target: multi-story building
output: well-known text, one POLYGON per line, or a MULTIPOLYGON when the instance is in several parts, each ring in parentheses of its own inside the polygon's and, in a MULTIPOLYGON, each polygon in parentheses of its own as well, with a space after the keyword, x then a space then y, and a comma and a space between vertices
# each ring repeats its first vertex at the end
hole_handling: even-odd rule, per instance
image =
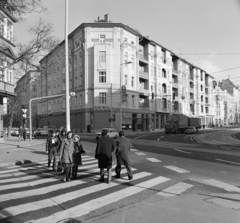
MULTIPOLYGON (((13 61, 16 57, 13 51, 13 49, 15 46, 13 42, 13 26, 17 21, 17 20, 14 16, 12 10, 8 5, 6 1, 0 1, 0 115, 6 114, 7 110, 7 98, 15 96, 14 91, 14 79, 13 66, 11 65, 13 61)), ((3 118, 1 118, 0 121, 0 130, 2 130, 3 126, 3 118)))
MULTIPOLYGON (((38 97, 37 96, 37 89, 39 73, 35 71, 29 71, 16 82, 15 92, 17 99, 16 101, 15 99, 14 112, 13 110, 14 116, 14 124, 17 123, 21 125, 25 124, 25 120, 23 117, 23 113, 22 109, 27 109, 26 114, 28 118, 29 116, 29 103, 30 99, 38 97)), ((32 105, 32 115, 33 127, 38 127, 37 108, 37 102, 33 102, 32 105)), ((28 125, 28 121, 26 124, 28 125)))
MULTIPOLYGON (((166 48, 144 36, 137 30, 121 23, 112 23, 107 14, 104 19, 98 18, 96 22, 80 24, 68 37, 69 51, 69 69, 70 91, 74 91, 77 95, 70 98, 71 114, 71 127, 76 131, 84 131, 112 126, 118 128, 122 119, 122 128, 127 129, 149 131, 149 130, 163 127, 168 116, 172 114, 182 114, 202 118, 202 125, 209 125, 213 120, 213 100, 210 96, 213 90, 212 85, 213 77, 200 68, 181 58, 166 48), (114 120, 111 124, 111 110, 113 114, 114 120)), ((43 58, 40 62, 43 72, 39 79, 38 96, 59 95, 59 97, 38 103, 39 124, 56 127, 65 125, 65 96, 61 96, 65 91, 65 45, 63 41, 50 53, 43 58)))

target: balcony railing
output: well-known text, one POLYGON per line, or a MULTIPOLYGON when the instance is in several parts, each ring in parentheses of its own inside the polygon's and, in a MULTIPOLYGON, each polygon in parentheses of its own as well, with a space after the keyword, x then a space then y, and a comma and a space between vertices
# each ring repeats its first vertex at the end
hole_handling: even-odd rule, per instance
POLYGON ((148 79, 149 79, 149 74, 148 73, 141 70, 139 71, 139 75, 141 78, 148 79))
POLYGON ((172 86, 178 88, 178 82, 177 81, 173 81, 172 86))
POLYGON ((148 63, 148 59, 147 56, 145 56, 141 54, 139 54, 139 60, 141 60, 143 62, 148 63))
POLYGON ((177 75, 178 75, 178 70, 177 70, 173 68, 172 70, 172 74, 177 75))
POLYGON ((194 88, 190 87, 190 92, 194 92, 194 88))

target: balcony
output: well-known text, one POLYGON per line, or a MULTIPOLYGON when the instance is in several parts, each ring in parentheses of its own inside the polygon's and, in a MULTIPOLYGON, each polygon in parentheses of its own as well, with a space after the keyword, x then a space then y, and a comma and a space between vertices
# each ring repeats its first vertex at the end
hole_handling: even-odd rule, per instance
POLYGON ((148 57, 141 54, 139 54, 139 60, 144 63, 148 64, 148 57))
POLYGON ((139 72, 139 77, 145 79, 149 79, 149 74, 148 73, 141 70, 139 72))
POLYGON ((190 81, 193 82, 194 80, 193 74, 192 76, 190 73, 190 81))
POLYGON ((190 99, 190 103, 193 104, 195 104, 196 101, 194 99, 190 99))
POLYGON ((206 101, 205 106, 209 106, 211 105, 207 102, 206 101))
POLYGON ((193 93, 194 92, 194 88, 192 88, 190 87, 189 91, 193 93))
POLYGON ((173 68, 172 70, 172 74, 178 76, 178 71, 177 70, 173 68))
POLYGON ((139 109, 145 110, 149 110, 149 108, 148 103, 144 102, 139 102, 139 109))
POLYGON ((139 89, 141 92, 142 93, 145 95, 148 95, 149 93, 149 89, 147 89, 141 86, 139 89))
POLYGON ((178 88, 178 82, 177 81, 173 81, 172 83, 172 87, 178 88))

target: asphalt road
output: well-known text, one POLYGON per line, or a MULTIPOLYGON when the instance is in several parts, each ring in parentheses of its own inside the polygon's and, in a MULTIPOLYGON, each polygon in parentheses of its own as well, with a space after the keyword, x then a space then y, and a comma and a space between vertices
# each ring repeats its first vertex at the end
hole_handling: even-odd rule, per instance
MULTIPOLYGON (((160 203, 171 198, 169 209, 158 212, 159 217, 169 215, 169 220, 165 219, 165 223, 172 223, 170 215, 183 216, 189 217, 188 221, 183 222, 192 222, 191 218, 201 219, 201 222, 231 222, 235 223, 239 220, 240 216, 236 210, 240 210, 239 204, 240 200, 240 176, 239 172, 240 160, 240 154, 236 144, 225 147, 220 144, 208 144, 199 140, 197 136, 180 134, 174 135, 152 134, 131 139, 133 146, 130 153, 134 176, 134 181, 123 180, 119 182, 115 179, 109 184, 102 184, 98 182, 98 169, 94 155, 96 144, 95 137, 82 137, 84 148, 87 152, 88 157, 84 157, 83 165, 79 170, 79 179, 66 183, 61 183, 61 174, 52 172, 45 167, 46 163, 34 164, 34 170, 26 169, 22 170, 18 167, 0 172, 0 222, 56 222, 69 217, 75 217, 81 222, 99 221, 100 218, 118 213, 122 218, 115 222, 123 222, 124 215, 121 211, 134 207, 146 202, 150 199, 154 199, 160 203), (205 199, 215 196, 219 198, 219 193, 227 199, 211 199, 210 213, 206 214, 194 207, 197 197, 205 196, 202 202, 203 207, 210 204, 205 199), (191 208, 184 210, 180 207, 187 204, 191 208), (237 198, 229 203, 230 196, 237 198), (221 216, 222 221, 217 218, 221 216), (180 201, 176 202, 180 196, 180 201), (5 171, 14 171, 9 173, 5 171)), ((198 132, 199 136, 204 136, 209 142, 219 136, 219 130, 198 132)), ((223 129, 220 136, 229 135, 230 129, 223 129)), ((114 222, 106 218, 103 222, 109 223, 114 222)), ((233 133, 235 139, 240 135, 233 133)), ((122 177, 126 177, 126 173, 122 173, 122 177)), ((115 167, 115 156, 113 162, 115 167)))

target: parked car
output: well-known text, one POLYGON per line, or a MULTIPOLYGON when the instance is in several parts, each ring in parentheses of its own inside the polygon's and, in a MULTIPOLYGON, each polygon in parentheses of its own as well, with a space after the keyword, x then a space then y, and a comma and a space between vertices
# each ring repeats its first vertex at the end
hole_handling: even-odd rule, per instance
POLYGON ((197 133, 197 129, 194 127, 190 127, 192 126, 188 127, 185 131, 185 134, 193 134, 197 133))
POLYGON ((19 136, 19 130, 16 128, 12 129, 11 130, 11 135, 14 136, 19 136))
POLYGON ((107 134, 108 137, 113 138, 114 138, 114 139, 118 137, 118 133, 115 129, 111 128, 103 128, 101 131, 97 132, 96 133, 96 139, 103 137, 102 136, 102 131, 103 129, 107 130, 108 133, 107 134))
POLYGON ((47 129, 39 128, 35 131, 34 130, 34 135, 37 136, 48 136, 48 130, 47 129))

